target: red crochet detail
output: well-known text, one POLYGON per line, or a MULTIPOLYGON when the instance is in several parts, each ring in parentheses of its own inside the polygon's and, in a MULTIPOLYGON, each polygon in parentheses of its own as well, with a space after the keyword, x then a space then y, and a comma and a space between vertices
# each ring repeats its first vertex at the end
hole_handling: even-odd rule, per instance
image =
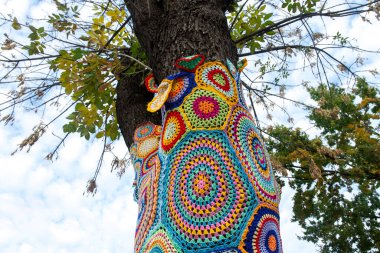
POLYGON ((195 72, 196 69, 201 65, 202 65, 205 60, 205 58, 203 55, 199 54, 191 56, 187 57, 184 57, 180 58, 175 61, 175 66, 176 68, 190 72, 195 72))

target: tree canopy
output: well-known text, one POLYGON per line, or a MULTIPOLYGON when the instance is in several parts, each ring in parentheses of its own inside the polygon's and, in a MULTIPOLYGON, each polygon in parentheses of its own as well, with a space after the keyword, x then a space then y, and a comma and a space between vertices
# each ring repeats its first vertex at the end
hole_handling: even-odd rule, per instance
MULTIPOLYGON (((378 55, 378 48, 363 48, 354 38, 343 33, 335 23, 352 23, 358 19, 369 27, 380 18, 380 1, 321 1, 317 0, 247 1, 229 1, 226 10, 230 33, 240 58, 253 56, 250 66, 243 76, 243 90, 272 156, 272 163, 282 184, 288 183, 296 192, 294 197, 293 220, 298 222, 304 230, 303 239, 319 244, 321 252, 380 252, 379 236, 380 208, 379 192, 380 172, 379 114, 380 110, 379 86, 376 79, 380 73, 368 65, 369 59, 378 55), (294 118, 297 110, 303 115, 313 133, 305 129, 295 127, 294 118), (304 97, 292 96, 292 92, 301 92, 304 97)), ((148 66, 147 56, 137 38, 131 14, 126 7, 128 0, 68 1, 53 0, 57 9, 45 18, 22 20, 15 15, 0 13, 1 28, 9 32, 2 34, 0 84, 10 91, 6 94, 1 94, 0 119, 6 125, 11 125, 17 116, 16 107, 34 111, 41 117, 41 123, 33 128, 33 132, 20 143, 16 151, 32 147, 55 120, 65 117, 61 139, 45 157, 49 160, 56 159, 64 141, 73 134, 78 134, 86 140, 102 139, 104 147, 93 178, 89 181, 88 192, 96 192, 96 178, 102 165, 103 156, 121 136, 115 102, 121 80, 126 77, 137 77, 139 81, 151 71, 153 66, 148 66), (54 118, 44 118, 44 110, 57 110, 54 118)), ((129 159, 115 157, 111 165, 122 177, 129 159)))

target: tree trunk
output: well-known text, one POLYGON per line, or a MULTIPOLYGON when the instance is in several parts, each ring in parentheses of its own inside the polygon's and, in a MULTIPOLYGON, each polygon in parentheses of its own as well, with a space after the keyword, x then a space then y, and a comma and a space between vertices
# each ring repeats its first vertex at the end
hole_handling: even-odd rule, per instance
MULTIPOLYGON (((131 14, 134 26, 134 30, 140 43, 147 54, 149 64, 153 69, 154 76, 158 84, 165 77, 175 72, 174 61, 178 58, 202 53, 208 61, 215 60, 224 62, 229 58, 235 65, 237 60, 237 50, 230 36, 225 15, 225 11, 231 1, 224 0, 127 0, 125 2, 131 14)), ((124 76, 119 85, 118 92, 117 112, 119 125, 125 141, 129 148, 132 143, 133 132, 140 123, 148 121, 159 124, 159 115, 147 112, 146 106, 153 96, 147 92, 142 84, 143 76, 128 77, 124 76)))
POLYGON ((182 252, 222 252, 226 253, 281 252, 278 211, 279 193, 264 145, 240 94, 239 85, 239 75, 236 71, 237 51, 230 37, 225 14, 230 1, 214 0, 124 0, 133 20, 135 32, 147 56, 157 83, 161 83, 159 89, 167 87, 167 93, 158 93, 154 101, 162 101, 154 109, 163 108, 163 125, 157 113, 148 113, 146 107, 153 95, 148 95, 142 84, 143 77, 138 75, 131 77, 125 76, 118 87, 117 114, 121 130, 130 151, 136 174, 135 198, 138 203, 139 211, 135 240, 135 252, 163 252, 167 253, 182 252), (177 75, 173 65, 176 59, 196 54, 205 56, 206 64, 194 64, 192 68, 184 68, 177 75))

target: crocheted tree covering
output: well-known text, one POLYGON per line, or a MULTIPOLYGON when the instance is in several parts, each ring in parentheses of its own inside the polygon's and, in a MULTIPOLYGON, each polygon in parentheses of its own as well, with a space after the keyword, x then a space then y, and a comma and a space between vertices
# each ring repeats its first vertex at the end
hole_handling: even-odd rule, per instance
POLYGON ((158 153, 159 141, 162 130, 162 126, 157 126, 149 122, 140 126, 135 130, 134 139, 130 152, 135 170, 135 180, 134 185, 136 186, 134 196, 135 199, 138 203, 139 208, 137 225, 135 237, 135 252, 140 252, 142 246, 155 221, 156 214, 158 210, 158 194, 157 192, 159 179, 161 168, 161 164, 159 160, 158 153))
POLYGON ((203 64, 205 57, 202 55, 198 54, 196 55, 185 57, 180 58, 175 61, 175 65, 178 69, 183 70, 189 72, 195 72, 196 68, 203 64))
POLYGON ((139 205, 139 215, 137 225, 135 244, 135 252, 181 252, 268 253, 281 253, 282 249, 280 236, 278 208, 280 195, 265 146, 246 106, 239 87, 240 73, 246 62, 242 63, 239 70, 228 60, 226 68, 221 62, 211 62, 203 63, 205 57, 198 55, 179 59, 175 63, 181 72, 165 78, 158 88, 157 95, 148 106, 148 110, 162 110, 164 119, 162 128, 151 123, 144 124, 136 130, 132 151, 132 158, 136 173, 136 186, 135 197, 139 205))

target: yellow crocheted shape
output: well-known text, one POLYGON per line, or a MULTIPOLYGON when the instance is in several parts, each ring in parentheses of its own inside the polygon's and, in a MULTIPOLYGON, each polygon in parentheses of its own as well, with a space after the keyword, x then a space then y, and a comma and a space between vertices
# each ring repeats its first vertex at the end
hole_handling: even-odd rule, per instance
POLYGON ((161 83, 158 88, 158 92, 157 93, 151 102, 149 103, 148 104, 147 110, 150 112, 155 112, 159 110, 164 104, 167 100, 169 95, 172 88, 172 80, 164 79, 161 83))
POLYGON ((196 82, 199 86, 211 87, 220 94, 222 95, 221 97, 226 100, 232 105, 236 104, 238 100, 238 96, 236 84, 235 79, 231 75, 226 67, 222 63, 218 62, 208 62, 197 68, 195 75, 196 82))
POLYGON ((241 73, 245 68, 248 64, 248 62, 246 58, 243 58, 242 60, 238 62, 238 72, 241 73))

